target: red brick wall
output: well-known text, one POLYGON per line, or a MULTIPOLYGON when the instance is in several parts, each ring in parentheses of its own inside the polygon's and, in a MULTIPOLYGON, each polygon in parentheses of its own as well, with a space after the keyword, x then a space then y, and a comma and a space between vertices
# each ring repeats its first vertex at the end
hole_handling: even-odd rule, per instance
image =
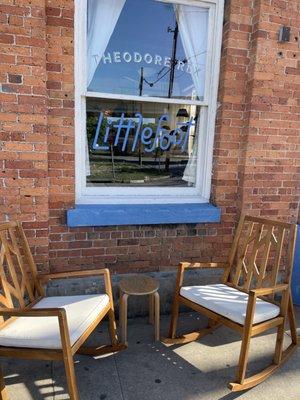
POLYGON ((0 117, 1 132, 0 171, 0 200, 1 220, 17 218, 23 221, 37 261, 42 264, 47 264, 49 248, 48 229, 49 212, 48 207, 48 158, 47 113, 49 100, 46 85, 47 76, 46 69, 46 58, 47 54, 46 35, 45 5, 43 1, 31 1, 30 7, 28 1, 14 1, 3 0, 0 6, 0 78, 1 82, 0 103, 1 110, 0 117))
POLYGON ((174 225, 67 229, 65 222, 65 210, 73 206, 75 201, 74 180, 74 49, 73 26, 74 5, 72 0, 47 0, 17 1, 4 0, 0 6, 0 49, 1 110, 0 199, 1 220, 18 218, 23 221, 40 268, 55 270, 85 266, 107 266, 114 272, 161 270, 175 266, 180 260, 223 259, 228 252, 237 219, 242 209, 254 215, 271 216, 296 223, 299 208, 300 86, 300 53, 299 48, 300 4, 298 0, 228 0, 225 12, 218 113, 215 139, 212 201, 222 208, 222 224, 174 225), (292 27, 291 42, 284 44, 277 43, 277 34, 282 23, 292 27))
POLYGON ((243 143, 243 167, 241 171, 241 191, 243 207, 245 211, 267 216, 279 217, 291 221, 297 221, 299 204, 300 162, 300 55, 299 47, 300 5, 299 0, 285 1, 280 0, 264 1, 254 1, 252 44, 247 84, 246 113, 244 133, 246 139, 243 143), (281 25, 291 26, 291 43, 278 43, 278 32, 281 25))

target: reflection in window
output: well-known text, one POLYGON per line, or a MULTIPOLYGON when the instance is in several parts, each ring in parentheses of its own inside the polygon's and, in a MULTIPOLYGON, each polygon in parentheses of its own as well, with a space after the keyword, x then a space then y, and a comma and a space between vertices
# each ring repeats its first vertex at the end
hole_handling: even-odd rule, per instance
POLYGON ((208 10, 195 6, 178 5, 154 0, 88 0, 88 52, 87 56, 88 76, 88 91, 129 95, 202 100, 204 95, 205 70, 206 60, 208 10))
POLYGON ((192 105, 126 101, 103 99, 87 99, 87 131, 89 171, 87 175, 87 186, 115 185, 134 186, 194 186, 196 179, 196 158, 199 106, 192 105))

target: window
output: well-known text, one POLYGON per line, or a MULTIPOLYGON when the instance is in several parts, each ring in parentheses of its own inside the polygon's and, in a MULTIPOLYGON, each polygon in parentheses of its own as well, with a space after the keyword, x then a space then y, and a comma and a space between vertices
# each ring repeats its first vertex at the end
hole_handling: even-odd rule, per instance
POLYGON ((76 200, 78 204, 181 203, 208 202, 210 192, 211 170, 221 39, 223 0, 90 0, 86 2, 78 0, 76 10, 76 65, 75 72, 76 94, 76 200))

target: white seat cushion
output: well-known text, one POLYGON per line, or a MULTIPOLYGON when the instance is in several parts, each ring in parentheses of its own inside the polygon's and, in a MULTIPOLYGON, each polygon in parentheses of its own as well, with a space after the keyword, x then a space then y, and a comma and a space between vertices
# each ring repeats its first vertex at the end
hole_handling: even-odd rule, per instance
MULTIPOLYGON (((61 349, 61 341, 59 328, 58 317, 19 317, 2 329, 0 331, 0 345, 5 346, 52 349, 61 349)), ((36 304, 33 308, 37 309, 50 308, 64 308, 66 311, 71 344, 72 346, 97 317, 100 313, 109 303, 109 297, 105 294, 101 295, 58 296, 44 298, 36 304)))
MULTIPOLYGON (((214 284, 215 285, 181 287, 180 295, 185 298, 229 319, 239 324, 244 325, 245 321, 248 299, 249 295, 236 289, 223 284, 214 284)), ((254 319, 253 323, 256 324, 276 317, 280 314, 280 309, 278 306, 257 298, 254 319)))

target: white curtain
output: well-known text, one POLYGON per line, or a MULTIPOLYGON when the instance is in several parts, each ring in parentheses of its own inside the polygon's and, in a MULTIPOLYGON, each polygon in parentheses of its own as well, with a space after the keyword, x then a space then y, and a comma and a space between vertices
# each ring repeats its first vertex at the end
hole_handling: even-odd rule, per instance
MULTIPOLYGON (((87 87, 89 86, 93 78, 99 63, 106 49, 112 34, 114 30, 126 0, 88 0, 88 10, 87 33, 87 87)), ((90 167, 88 143, 87 144, 87 138, 85 139, 86 157, 85 166, 86 176, 91 175, 90 167)))
POLYGON ((126 0, 88 0, 88 12, 87 35, 88 46, 87 53, 87 86, 89 86, 100 61, 105 51, 118 20, 126 0))
MULTIPOLYGON (((179 29, 179 32, 187 60, 190 67, 192 77, 196 93, 199 98, 203 97, 204 93, 205 71, 205 65, 207 45, 208 11, 202 8, 194 6, 174 5, 174 8, 179 29)), ((196 135, 193 146, 193 148, 182 179, 186 181, 190 184, 195 184, 196 180, 197 159, 198 147, 198 135, 196 135)))

